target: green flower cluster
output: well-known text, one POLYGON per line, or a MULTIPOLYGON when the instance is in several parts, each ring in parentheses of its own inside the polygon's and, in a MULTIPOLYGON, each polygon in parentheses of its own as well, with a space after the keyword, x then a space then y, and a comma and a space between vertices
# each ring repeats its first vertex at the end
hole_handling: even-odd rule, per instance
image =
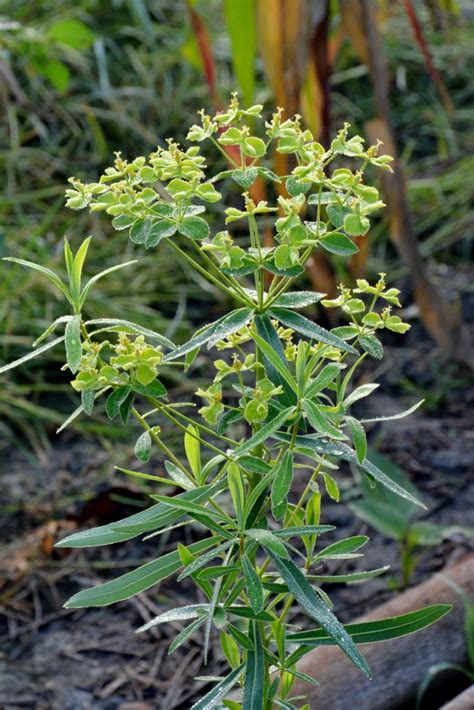
POLYGON ((145 342, 145 338, 141 335, 132 340, 125 334, 121 333, 116 344, 112 346, 109 341, 95 342, 89 340, 82 343, 82 355, 76 378, 71 382, 72 386, 76 391, 99 390, 105 387, 120 387, 136 382, 145 387, 155 380, 158 374, 158 367, 164 357, 160 348, 152 346, 145 342), (110 357, 108 362, 103 359, 102 354, 105 349, 111 349, 115 354, 110 357))

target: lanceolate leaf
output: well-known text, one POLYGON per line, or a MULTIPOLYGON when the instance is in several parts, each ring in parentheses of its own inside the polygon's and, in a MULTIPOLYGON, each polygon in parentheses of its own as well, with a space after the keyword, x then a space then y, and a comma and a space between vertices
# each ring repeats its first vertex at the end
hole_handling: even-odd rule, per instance
POLYGON ((67 360, 68 365, 72 373, 77 372, 80 364, 82 352, 81 338, 81 334, 80 330, 81 326, 81 320, 80 316, 76 316, 68 321, 65 330, 65 341, 67 360))
POLYGON ((213 333, 207 344, 207 348, 210 349, 219 341, 231 334, 239 330, 248 323, 253 315, 253 310, 249 308, 242 308, 234 311, 227 315, 219 324, 215 326, 213 333))
POLYGON ((293 477, 293 459, 290 452, 286 451, 281 460, 276 468, 272 485, 271 494, 272 504, 272 508, 278 507, 283 501, 287 499, 288 493, 290 489, 293 477))
POLYGON ((242 664, 235 669, 225 678, 212 688, 213 689, 191 707, 191 710, 210 710, 221 704, 221 701, 228 693, 237 682, 244 670, 244 664, 242 664))
MULTIPOLYGON (((399 496, 408 500, 420 507, 427 508, 424 504, 409 492, 395 482, 367 458, 360 462, 358 460, 355 452, 348 446, 341 442, 334 443, 317 438, 312 435, 305 435, 296 437, 296 444, 313 449, 318 454, 332 456, 357 464, 362 470, 388 489, 399 496)), ((281 441, 290 441, 291 437, 287 434, 279 433, 274 437, 281 441)))
MULTIPOLYGON (((364 622, 345 625, 345 630, 357 644, 378 642, 403 636, 425 628, 443 617, 452 609, 451 605, 439 604, 426 607, 422 609, 402 615, 369 622, 364 622)), ((288 635, 288 640, 312 646, 325 645, 334 645, 335 641, 325 630, 320 629, 312 631, 306 631, 288 635)))
POLYGON ((251 626, 251 631, 250 635, 253 643, 253 650, 247 652, 247 661, 245 675, 245 680, 243 698, 243 707, 247 710, 263 710, 264 706, 265 672, 265 662, 264 651, 259 624, 254 621, 251 626))
POLYGON ((278 297, 274 303, 274 305, 292 309, 302 308, 318 302, 327 295, 326 294, 309 291, 299 291, 295 292, 285 293, 278 297))
POLYGON ((338 575, 311 575, 309 578, 323 584, 328 583, 333 583, 338 584, 342 583, 349 584, 367 580, 383 574, 391 568, 388 565, 383 567, 372 570, 338 575))
POLYGON ((209 605, 205 604, 197 604, 195 605, 188 605, 165 611, 152 619, 148 622, 137 629, 136 628, 136 633, 140 633, 148 630, 162 623, 169 623, 175 621, 179 621, 193 619, 198 617, 200 611, 203 612, 207 611, 209 605))
MULTIPOLYGON (((163 556, 111 581, 93 587, 80 592, 71 597, 65 605, 66 608, 80 608, 96 606, 105 606, 131 597, 149 588, 177 571, 182 565, 178 551, 174 551, 163 556)), ((208 538, 191 545, 187 548, 195 555, 203 552, 211 546, 216 544, 216 538, 208 538)))
MULTIPOLYGON (((278 357, 285 367, 287 367, 280 339, 268 315, 259 315, 255 315, 255 325, 257 333, 272 349, 272 350, 278 357)), ((270 360, 264 358, 264 362, 268 378, 277 386, 282 386, 284 390, 284 394, 280 395, 279 399, 284 405, 288 406, 296 403, 296 396, 293 388, 274 366, 270 360)))
POLYGON ((237 457, 252 450, 257 446, 262 443, 281 427, 293 414, 296 408, 294 407, 290 407, 281 412, 265 425, 245 442, 235 449, 234 454, 237 457))
POLYGON ((305 398, 310 399, 323 390, 335 380, 343 367, 343 365, 336 363, 330 363, 323 368, 309 385, 308 389, 305 392, 305 398))
POLYGON ((293 376, 290 372, 287 365, 267 342, 257 334, 255 334, 254 339, 267 360, 278 373, 286 382, 294 392, 298 391, 297 384, 293 376))
MULTIPOLYGON (((211 560, 221 554, 237 542, 233 538, 232 540, 228 540, 212 550, 201 555, 188 565, 187 565, 178 578, 178 581, 192 574, 200 569, 208 563, 211 560)), ((217 537, 213 539, 217 542, 217 537)), ((188 549, 191 549, 191 545, 188 549)))
POLYGON ((249 600, 253 610, 258 613, 258 612, 262 611, 264 603, 263 590, 262 584, 254 566, 246 554, 242 555, 242 565, 246 582, 247 589, 249 600))
POLYGON ((98 332, 113 330, 132 333, 139 335, 143 335, 148 339, 155 340, 161 345, 169 349, 175 349, 176 346, 167 338, 161 334, 149 329, 145 327, 123 319, 107 318, 100 318, 86 321, 84 325, 89 326, 93 325, 101 327, 98 332))
POLYGON ((64 341, 64 336, 62 336, 30 352, 24 356, 15 361, 11 362, 4 366, 0 367, 0 375, 19 366, 28 361, 35 358, 44 352, 53 348, 60 343, 64 341))
POLYGON ((359 421, 351 416, 347 416, 346 421, 350 430, 356 453, 359 462, 362 462, 366 458, 367 452, 367 441, 365 431, 363 427, 359 421))
MULTIPOLYGON (((55 547, 76 548, 98 546, 125 541, 143 533, 169 526, 184 516, 182 511, 173 509, 166 505, 160 503, 116 522, 75 533, 57 542, 55 547)), ((208 485, 203 487, 184 492, 181 496, 190 501, 198 502, 208 499, 218 488, 208 485)))
POLYGON ((358 354, 354 348, 346 342, 305 317, 286 309, 278 307, 272 307, 269 312, 282 323, 310 339, 327 344, 340 350, 354 354, 358 354))
POLYGON ((240 308, 226 315, 214 322, 205 326, 194 336, 186 343, 175 349, 165 357, 165 361, 175 360, 203 345, 210 342, 214 343, 238 330, 249 322, 253 314, 253 310, 249 308, 240 308))
POLYGON ((312 427, 317 431, 338 440, 347 438, 342 432, 333 425, 331 423, 324 415, 319 407, 313 402, 309 400, 303 399, 302 402, 303 409, 312 427))
POLYGON ((306 535, 317 535, 335 530, 337 528, 332 525, 308 525, 306 526, 300 526, 284 528, 279 530, 273 531, 273 535, 284 538, 299 537, 306 535))
POLYGON ((326 633, 367 677, 371 677, 370 671, 364 658, 358 650, 350 636, 339 621, 323 602, 313 589, 307 579, 291 560, 284 560, 269 552, 276 567, 289 589, 304 611, 316 621, 326 633))

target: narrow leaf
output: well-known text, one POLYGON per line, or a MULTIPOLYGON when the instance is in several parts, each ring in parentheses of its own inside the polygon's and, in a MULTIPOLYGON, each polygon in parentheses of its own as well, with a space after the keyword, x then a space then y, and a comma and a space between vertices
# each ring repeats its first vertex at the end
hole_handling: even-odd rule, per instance
POLYGON ((370 671, 364 658, 358 650, 350 636, 336 617, 327 607, 313 589, 307 579, 291 560, 284 560, 269 552, 272 559, 277 569, 286 583, 289 589, 304 611, 315 620, 350 659, 367 677, 371 677, 370 671))
MULTIPOLYGON (((355 643, 371 643, 401 637, 425 628, 439 620, 452 609, 451 605, 439 604, 426 607, 422 609, 399 616, 386 618, 374 621, 349 624, 344 627, 346 633, 350 635, 355 643)), ((300 632, 288 636, 288 640, 311 646, 326 645, 334 645, 335 641, 330 634, 323 629, 300 632)))
POLYGON ((65 330, 65 341, 67 361, 69 367, 72 373, 76 373, 79 368, 82 354, 81 335, 80 329, 81 325, 81 320, 80 316, 76 316, 68 321, 65 330))
POLYGON ((249 600, 253 610, 258 613, 258 612, 262 611, 264 603, 263 590, 262 584, 259 576, 256 571, 254 566, 246 554, 241 557, 242 566, 246 582, 249 600))
POLYGON ((221 704, 221 701, 228 693, 237 682, 244 670, 244 663, 231 672, 230 674, 216 685, 202 698, 191 706, 191 710, 210 710, 221 704))
POLYGON ((272 307, 270 314, 277 318, 280 322, 307 337, 339 349, 344 352, 348 352, 354 354, 358 354, 356 350, 350 345, 341 339, 310 320, 301 315, 280 307, 272 307))
POLYGON ((250 633, 251 639, 253 643, 253 650, 247 652, 247 659, 243 697, 243 707, 247 710, 263 710, 265 703, 264 693, 265 683, 265 662, 264 651, 259 624, 254 621, 251 626, 250 633))
MULTIPOLYGON (((182 566, 178 551, 173 551, 130 572, 106 583, 98 585, 80 592, 71 597, 65 604, 65 608, 81 608, 95 606, 103 606, 127 599, 149 588, 177 571, 182 566)), ((216 538, 208 538, 188 546, 190 551, 197 554, 207 549, 216 542, 216 538)))

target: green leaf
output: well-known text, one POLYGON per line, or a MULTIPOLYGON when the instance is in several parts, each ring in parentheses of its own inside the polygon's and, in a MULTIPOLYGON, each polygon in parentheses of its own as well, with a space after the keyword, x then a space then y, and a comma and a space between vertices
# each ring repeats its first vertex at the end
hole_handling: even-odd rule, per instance
MULTIPOLYGON (((251 168, 233 170, 231 174, 233 180, 242 187, 246 189, 250 188, 253 183, 254 183, 258 176, 258 169, 254 167, 249 167, 251 168)), ((230 0, 230 4, 236 5, 232 0, 230 0)), ((242 35, 246 33, 240 33, 242 35)), ((229 3, 229 0, 226 1, 229 3)))
POLYGON ((347 409, 349 407, 357 401, 368 396, 380 386, 376 383, 368 383, 358 387, 350 393, 348 397, 344 401, 344 405, 347 409))
POLYGON ((220 513, 210 508, 204 507, 206 506, 184 499, 182 499, 177 496, 169 497, 171 496, 151 495, 152 499, 167 505, 171 508, 175 508, 191 515, 198 515, 204 518, 210 518, 215 520, 226 521, 228 520, 220 513))
POLYGON ((370 227, 370 222, 368 218, 363 216, 356 213, 354 213, 346 216, 344 220, 344 230, 349 234, 353 236, 360 236, 365 235, 368 231, 370 227))
MULTIPOLYGON (((65 608, 82 608, 94 606, 105 606, 131 597, 147 589, 176 572, 182 566, 178 551, 173 551, 130 572, 106 583, 98 585, 80 592, 71 597, 65 604, 65 608)), ((216 543, 216 538, 207 538, 189 546, 188 550, 197 555, 216 543)))
POLYGON ((357 572, 339 575, 310 575, 310 579, 322 583, 349 584, 367 580, 381 575, 390 569, 389 565, 373 570, 357 572))
POLYGON ((155 247, 165 238, 173 236, 177 230, 177 225, 171 221, 165 220, 159 220, 157 221, 153 221, 146 235, 144 243, 146 248, 151 248, 155 247))
POLYGON ((268 612, 262 611, 258 613, 254 612, 251 608, 244 606, 232 605, 228 605, 230 606, 225 606, 225 610, 229 613, 244 618, 248 618, 261 621, 266 621, 271 622, 275 620, 275 617, 268 612))
POLYGON ((303 409, 311 425, 316 431, 338 440, 347 438, 342 432, 333 425, 330 422, 324 415, 319 407, 313 402, 304 398, 301 402, 303 409))
POLYGON ((258 528, 254 529, 245 530, 245 534, 255 540, 269 552, 271 552, 281 558, 286 559, 288 558, 288 553, 283 543, 271 532, 267 530, 258 528))
POLYGON ((194 216, 186 217, 179 223, 178 228, 179 232, 186 237, 195 240, 203 240, 209 235, 210 231, 208 223, 200 217, 194 216))
POLYGON ((213 332, 207 343, 207 349, 210 350, 216 343, 241 329, 246 325, 247 325, 253 315, 253 310, 249 308, 241 308, 230 313, 220 322, 216 324, 213 332))
MULTIPOLYGON (((416 611, 401 615, 368 622, 356 623, 345 625, 345 632, 351 636, 353 641, 358 644, 378 642, 404 636, 425 628, 442 618, 452 609, 451 605, 439 604, 426 607, 416 611)), ((334 645, 335 641, 324 629, 311 630, 288 635, 288 640, 309 646, 334 645)))
POLYGON ((199 618, 191 623, 176 636, 173 640, 169 647, 168 652, 169 655, 175 651, 182 645, 200 628, 205 624, 206 618, 199 618))
POLYGON ((371 677, 370 671, 365 660, 344 627, 330 610, 326 606, 315 592, 306 578, 303 574, 290 559, 286 560, 280 558, 270 551, 269 553, 276 567, 289 589, 304 611, 317 622, 328 635, 343 651, 350 659, 367 677, 371 677))
POLYGON ((358 340, 358 341, 365 352, 367 352, 370 356, 380 360, 383 358, 383 347, 379 340, 373 335, 361 335, 358 340))
POLYGON ((289 370, 285 362, 281 360, 277 352, 256 332, 253 337, 255 341, 267 360, 285 381, 294 392, 298 392, 298 387, 296 382, 289 370))
POLYGON ((67 297, 70 295, 66 286, 59 277, 51 270, 35 263, 13 257, 4 257, 3 260, 8 262, 15 263, 30 269, 37 271, 43 275, 67 297))
POLYGON ((334 381, 344 366, 338 363, 330 363, 322 369, 312 382, 310 382, 306 391, 305 392, 305 399, 311 399, 334 381))
POLYGON ((259 576, 256 571, 254 566, 246 554, 241 556, 242 567, 246 583, 250 604, 253 610, 258 614, 263 608, 264 604, 263 587, 259 576))
MULTIPOLYGON (((184 578, 193 574, 204 566, 210 561, 224 552, 236 543, 236 539, 226 540, 226 541, 209 551, 204 553, 195 559, 189 564, 187 565, 178 577, 178 581, 180 581, 184 578)), ((217 542, 217 537, 212 539, 217 542)), ((193 548, 190 545, 188 549, 193 548)))
POLYGON ((142 395, 146 397, 151 397, 155 398, 160 397, 167 397, 167 391, 163 384, 159 380, 155 379, 147 385, 144 385, 138 382, 133 382, 131 386, 134 391, 138 394, 142 395))
POLYGON ((88 326, 92 325, 97 326, 102 326, 99 332, 111 330, 115 331, 133 333, 140 335, 144 335, 147 339, 155 340, 160 344, 169 349, 175 349, 176 347, 170 340, 161 334, 147 328, 124 319, 117 319, 101 318, 86 321, 85 325, 88 326))
POLYGON ((341 233, 333 233, 321 238, 319 244, 327 251, 334 254, 344 256, 349 256, 356 253, 360 250, 349 237, 341 233))
POLYGON ((53 348, 60 343, 64 342, 64 336, 61 336, 37 349, 33 350, 26 355, 22 357, 17 360, 0 367, 0 375, 23 364, 26 362, 35 358, 41 354, 53 348))
POLYGON ((84 411, 88 416, 92 415, 95 399, 94 391, 90 390, 83 390, 81 393, 81 401, 82 407, 84 411))
POLYGON ((280 306, 291 309, 303 308, 318 302, 327 295, 319 292, 305 291, 295 292, 285 293, 279 296, 274 303, 276 306, 280 306))
POLYGON ((94 276, 88 281, 84 287, 80 296, 79 304, 81 308, 86 301, 89 293, 92 287, 103 277, 128 266, 134 264, 138 262, 138 260, 131 260, 129 261, 115 265, 102 271, 94 276))
POLYGON ((272 510, 280 505, 284 500, 286 502, 293 478, 293 458, 290 451, 286 451, 281 460, 275 469, 271 492, 272 510))
POLYGON ((350 345, 330 332, 301 315, 279 307, 272 307, 269 314, 272 315, 285 325, 313 340, 319 341, 346 352, 354 354, 358 354, 356 350, 350 345))
POLYGON ((264 425, 252 436, 246 441, 235 449, 233 453, 237 458, 243 454, 247 453, 262 443, 281 427, 294 413, 297 409, 294 407, 289 407, 278 414, 269 422, 264 425))
POLYGON ((76 373, 79 368, 82 354, 81 335, 81 316, 74 316, 67 324, 65 330, 65 341, 67 361, 69 367, 72 373, 76 373))
POLYGON ((225 678, 216 685, 202 698, 191 706, 191 710, 209 710, 221 704, 221 701, 238 681, 244 670, 245 666, 242 664, 235 669, 225 678))
POLYGON ((339 204, 329 204, 326 209, 329 219, 336 229, 343 227, 345 218, 353 212, 350 209, 339 204))
POLYGON ((139 437, 136 442, 134 449, 135 456, 140 460, 144 462, 148 462, 150 458, 151 452, 151 446, 152 442, 151 437, 149 431, 144 431, 139 437))
POLYGON ((205 326, 194 336, 184 344, 176 348, 165 357, 165 361, 171 361, 177 359, 209 342, 217 332, 217 341, 227 336, 247 324, 253 315, 253 310, 249 308, 240 308, 226 315, 214 322, 205 326))
MULTIPOLYGON (((74 533, 56 543, 54 547, 75 548, 98 546, 125 541, 143 533, 167 527, 183 517, 182 511, 171 509, 168 505, 158 504, 118 521, 86 530, 74 533)), ((180 493, 175 498, 182 497, 187 500, 198 502, 208 499, 211 494, 216 491, 216 486, 212 484, 180 493)))
POLYGON ((130 388, 127 384, 114 390, 109 396, 106 401, 105 407, 108 418, 112 420, 119 414, 120 407, 126 400, 130 392, 130 388))
POLYGON ((264 692, 265 688, 265 662, 264 649, 261 636, 260 627, 257 622, 253 622, 250 627, 250 636, 253 643, 253 650, 247 652, 247 662, 245 672, 245 679, 243 695, 243 707, 247 710, 264 710, 265 702, 264 692))
POLYGON ((411 407, 399 413, 393 415, 383 416, 366 419, 361 420, 362 423, 370 423, 384 421, 390 421, 404 418, 410 415, 415 411, 426 401, 422 399, 411 407))
POLYGON ((358 460, 361 462, 366 458, 367 452, 367 440, 364 428, 358 420, 350 416, 346 416, 346 421, 350 430, 358 460))
POLYGON ((330 545, 317 554, 315 559, 342 559, 351 558, 355 552, 365 545, 369 540, 368 536, 361 535, 357 536, 353 536, 336 542, 330 545))
POLYGON ((322 472, 322 474, 326 491, 332 500, 339 502, 340 498, 340 493, 337 481, 326 472, 322 472))
POLYGON ((249 472, 254 473, 263 474, 267 474, 271 470, 271 466, 267 463, 261 459, 249 454, 239 457, 239 463, 240 467, 249 472))
POLYGON ((209 604, 196 604, 194 605, 188 605, 168 610, 154 617, 148 622, 136 629, 135 633, 142 633, 158 625, 175 621, 179 621, 193 619, 198 617, 200 612, 206 612, 209 607, 209 604))
POLYGON ((199 430, 194 424, 189 424, 185 433, 184 440, 184 445, 187 458, 192 471, 196 479, 199 480, 201 469, 201 455, 199 435, 199 430))
POLYGON ((332 525, 308 525, 304 526, 299 526, 284 528, 272 532, 274 536, 286 538, 297 537, 301 537, 307 535, 317 535, 335 530, 337 528, 332 525))
MULTIPOLYGON (((257 333, 270 346, 272 350, 279 358, 286 368, 286 361, 280 339, 268 315, 264 314, 257 314, 254 321, 257 333)), ((292 386, 289 385, 286 380, 273 365, 268 359, 264 358, 264 363, 268 378, 272 381, 275 386, 282 386, 284 390, 284 394, 280 395, 279 399, 284 405, 288 406, 296 403, 296 396, 292 386)))
MULTIPOLYGON (((334 456, 358 465, 362 470, 377 481, 383 486, 394 493, 418 506, 426 509, 426 506, 418 499, 408 491, 399 485, 383 472, 373 463, 369 459, 359 462, 355 453, 350 447, 341 442, 334 443, 317 438, 312 435, 296 436, 296 444, 310 448, 320 455, 325 455, 334 456)), ((281 441, 289 441, 290 437, 286 434, 279 433, 275 438, 281 441)))

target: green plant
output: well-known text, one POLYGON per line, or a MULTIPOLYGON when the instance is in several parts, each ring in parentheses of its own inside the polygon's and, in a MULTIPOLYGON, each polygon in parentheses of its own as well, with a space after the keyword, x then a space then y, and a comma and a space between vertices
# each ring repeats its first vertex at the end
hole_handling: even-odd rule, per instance
MULTIPOLYGON (((338 500, 339 491, 334 472, 340 459, 357 465, 366 476, 413 503, 423 504, 366 458, 365 429, 349 412, 352 404, 375 389, 373 384, 350 389, 356 369, 367 356, 382 358, 383 348, 375 333, 385 328, 401 333, 409 328, 389 308, 398 305, 398 290, 386 287, 383 274, 375 286, 361 279, 354 291, 342 286, 338 298, 326 300, 321 293, 290 290, 316 247, 344 257, 358 251, 351 237, 368 233, 371 214, 382 206, 377 189, 363 183, 364 169, 370 164, 388 169, 390 157, 378 154, 378 145, 366 149, 358 136, 350 137, 345 125, 326 151, 300 124, 299 117, 284 119, 280 110, 265 124, 263 137, 252 132, 261 116, 261 105, 242 110, 235 95, 228 109, 192 127, 187 138, 193 143, 208 140, 219 150, 235 145, 240 159, 232 168, 207 179, 207 166, 198 146, 183 149, 172 140, 148 157, 127 162, 119 156, 97 183, 85 184, 73 178, 67 195, 70 208, 107 212, 116 230, 128 230, 132 241, 149 249, 158 246, 172 250, 238 306, 229 313, 196 331, 192 338, 178 347, 157 332, 118 318, 85 319, 88 293, 105 271, 82 285, 82 270, 90 240, 83 242, 75 255, 65 241, 67 283, 39 264, 21 263, 42 273, 63 293, 71 312, 55 321, 41 337, 43 341, 62 325, 66 332, 24 357, 23 361, 64 342, 67 368, 74 376, 72 387, 81 394, 80 411, 90 414, 104 396, 107 416, 126 425, 131 416, 144 428, 134 447, 138 460, 148 462, 153 446, 164 454, 167 477, 138 472, 129 472, 183 492, 176 495, 152 495, 155 505, 124 520, 70 536, 58 543, 59 547, 82 547, 120 542, 144 534, 156 535, 188 525, 207 531, 189 546, 178 542, 177 549, 117 579, 75 594, 66 604, 70 607, 102 606, 131 597, 180 570, 179 579, 191 577, 208 602, 169 610, 140 629, 179 619, 192 621, 170 646, 173 651, 199 629, 204 629, 204 660, 213 626, 219 630, 222 649, 231 669, 193 708, 225 707, 250 709, 295 706, 292 688, 296 678, 318 682, 298 670, 297 661, 314 646, 336 643, 367 677, 371 673, 356 644, 393 638, 420 629, 444 615, 450 607, 438 604, 400 617, 345 626, 335 616, 322 584, 367 579, 385 572, 385 568, 336 577, 323 571, 326 560, 352 557, 368 540, 360 535, 320 547, 319 538, 335 527, 320 522, 323 493, 338 500), (216 377, 196 393, 204 402, 198 414, 184 414, 187 403, 170 403, 163 381, 172 368, 190 368, 202 346, 230 353, 215 361, 216 377), (232 236, 226 229, 211 236, 205 205, 222 200, 215 184, 229 177, 243 194, 224 210, 225 223, 240 225, 232 236), (329 331, 295 311, 318 302, 328 308, 341 307, 349 323, 329 331), (283 181, 288 193, 273 205, 252 202, 247 191, 259 175, 272 184, 283 181), (290 156, 295 166, 290 175, 278 176, 260 163, 271 149, 290 156), (186 461, 166 445, 167 428, 182 430, 186 461), (318 625, 302 632, 288 618, 295 604, 318 625), (275 247, 263 247, 260 228, 269 223, 275 228, 275 247), (238 682, 244 688, 242 701, 223 699, 238 682), (345 161, 329 175, 327 167, 336 161, 345 161), (358 164, 354 172, 347 165, 353 160, 358 164), (295 483, 304 482, 297 497, 295 483), (380 302, 391 304, 375 311, 380 302)), ((130 262, 115 267, 137 268, 130 262)))
MULTIPOLYGON (((369 485, 367 480, 362 480, 361 490, 362 496, 349 504, 355 514, 383 535, 398 542, 400 550, 401 577, 396 586, 407 587, 416 566, 420 549, 438 545, 445 539, 454 534, 460 534, 470 537, 474 536, 474 530, 458 525, 444 525, 419 519, 420 510, 412 501, 402 498, 391 491, 378 485, 369 485)), ((409 480, 402 470, 386 457, 379 454, 370 453, 370 461, 376 465, 392 480, 416 497, 420 495, 415 485, 409 480)), ((393 417, 382 417, 381 420, 389 420, 393 417)), ((363 423, 379 420, 362 420, 363 423)), ((411 412, 412 408, 404 413, 406 415, 411 412)), ((395 419, 401 415, 395 415, 395 419)))

